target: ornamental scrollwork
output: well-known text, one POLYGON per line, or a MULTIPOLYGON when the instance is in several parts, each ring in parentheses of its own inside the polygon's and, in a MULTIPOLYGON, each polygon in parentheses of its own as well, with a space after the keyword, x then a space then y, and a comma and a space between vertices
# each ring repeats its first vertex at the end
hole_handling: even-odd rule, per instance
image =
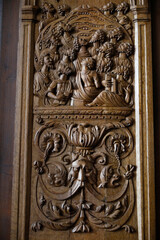
POLYGON ((34 167, 37 173, 36 194, 37 204, 43 216, 43 220, 37 222, 32 225, 32 229, 35 231, 41 230, 45 227, 55 230, 65 230, 71 228, 73 232, 90 232, 94 226, 100 228, 112 231, 123 228, 132 213, 134 205, 134 189, 132 179, 134 175, 135 166, 131 165, 123 166, 123 161, 119 161, 132 153, 133 138, 124 124, 119 122, 109 123, 102 126, 94 125, 87 123, 74 123, 69 125, 60 123, 58 125, 50 121, 45 123, 37 132, 35 139, 35 143, 43 154, 42 160, 34 162, 34 167), (47 162, 46 160, 46 152, 48 152, 47 162), (46 135, 46 132, 55 133, 46 135), (60 142, 60 138, 64 138, 64 140, 60 142), (59 154, 54 156, 58 150, 59 154), (114 193, 110 194, 114 188, 114 193), (45 145, 42 144, 45 139, 45 145), (48 150, 48 143, 50 147, 48 150))
POLYGON ((38 208, 38 215, 31 227, 34 232, 41 231, 46 228, 58 231, 70 230, 74 233, 87 233, 92 231, 96 228, 110 232, 122 229, 129 233, 136 231, 133 226, 127 224, 133 212, 135 201, 134 179, 136 169, 134 155, 134 121, 131 116, 134 104, 134 68, 133 64, 134 56, 134 49, 132 37, 133 30, 131 21, 129 4, 125 2, 117 4, 110 2, 98 8, 87 5, 83 5, 73 9, 69 6, 58 1, 54 4, 43 2, 40 11, 41 18, 36 26, 39 32, 35 47, 34 67, 35 67, 33 92, 34 96, 34 146, 33 177, 35 181, 36 208, 38 208))

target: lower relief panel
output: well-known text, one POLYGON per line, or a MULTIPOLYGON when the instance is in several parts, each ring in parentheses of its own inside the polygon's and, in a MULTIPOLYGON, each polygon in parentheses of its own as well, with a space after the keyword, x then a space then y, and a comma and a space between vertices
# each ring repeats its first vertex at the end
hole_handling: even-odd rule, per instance
POLYGON ((33 239, 44 240, 44 235, 49 239, 67 240, 70 239, 111 239, 109 238, 118 239, 137 239, 137 222, 135 198, 135 184, 136 172, 134 146, 133 136, 134 134, 134 124, 132 118, 116 119, 90 119, 88 124, 87 119, 59 120, 46 117, 40 116, 35 116, 34 122, 33 147, 31 199, 30 224, 30 234, 29 239, 33 239))

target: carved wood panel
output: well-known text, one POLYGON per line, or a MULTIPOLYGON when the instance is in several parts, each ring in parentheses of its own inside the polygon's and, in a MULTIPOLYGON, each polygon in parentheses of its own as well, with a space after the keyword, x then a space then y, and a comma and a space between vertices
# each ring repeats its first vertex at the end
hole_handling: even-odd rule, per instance
MULTIPOLYGON (((143 67, 143 61, 146 57, 142 49, 146 50, 145 42, 142 35, 146 33, 145 22, 149 22, 147 5, 137 7, 136 2, 77 1, 39 1, 39 3, 28 3, 22 8, 23 30, 24 37, 21 55, 25 66, 20 70, 24 82, 21 86, 22 105, 21 122, 26 121, 21 131, 19 141, 21 157, 19 182, 20 186, 20 210, 17 219, 22 219, 18 226, 21 231, 13 232, 12 239, 54 239, 81 239, 110 238, 114 240, 118 237, 128 239, 141 239, 141 233, 145 234, 141 221, 144 202, 140 203, 141 190, 138 185, 144 184, 140 178, 144 173, 141 168, 141 160, 137 156, 138 147, 137 143, 143 141, 143 136, 138 135, 138 116, 137 112, 143 99, 143 89, 140 93, 141 100, 138 101, 139 93, 138 81, 144 81, 137 70, 142 69, 141 75, 148 69, 143 67), (143 24, 136 26, 138 10, 143 24), (137 63, 137 53, 142 52, 137 63), (136 27, 140 30, 140 40, 136 27)), ((144 152, 142 158, 146 158, 144 152)))

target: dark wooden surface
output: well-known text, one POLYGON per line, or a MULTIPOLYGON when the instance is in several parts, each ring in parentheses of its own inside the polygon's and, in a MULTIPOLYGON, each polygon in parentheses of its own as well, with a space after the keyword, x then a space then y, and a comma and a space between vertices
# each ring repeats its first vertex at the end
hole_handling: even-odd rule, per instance
MULTIPOLYGON (((0 240, 9 240, 10 230, 11 201, 12 176, 13 152, 14 130, 15 99, 16 77, 16 70, 18 34, 18 28, 19 0, 3 0, 3 9, 1 35, 0 33, 2 46, 0 60, 0 240)), ((156 173, 156 202, 157 224, 157 240, 160 239, 159 227, 160 219, 160 149, 160 76, 160 0, 151 0, 152 14, 152 19, 153 49, 153 68, 154 90, 154 104, 155 138, 155 151, 156 173)))
POLYGON ((158 0, 151 0, 152 14, 152 32, 153 62, 153 69, 154 99, 154 120, 155 140, 154 138, 155 144, 155 164, 156 182, 156 186, 155 184, 156 190, 156 218, 157 236, 157 240, 159 240, 160 238, 160 230, 159 232, 160 224, 160 1, 158 0))
POLYGON ((11 204, 12 178, 13 151, 14 131, 15 98, 16 80, 17 42, 18 44, 18 30, 19 0, 3 0, 2 30, 1 39, 2 46, 0 64, 0 191, 0 240, 8 240, 10 235, 10 226, 11 204))

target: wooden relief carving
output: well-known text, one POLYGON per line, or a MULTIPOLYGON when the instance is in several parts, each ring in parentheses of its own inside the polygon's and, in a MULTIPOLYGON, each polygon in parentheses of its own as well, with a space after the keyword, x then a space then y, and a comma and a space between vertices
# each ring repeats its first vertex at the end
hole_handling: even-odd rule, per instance
POLYGON ((100 9, 86 5, 81 6, 71 11, 69 7, 65 5, 58 8, 64 10, 62 19, 54 16, 54 7, 50 4, 44 3, 44 11, 46 14, 46 19, 40 22, 40 31, 35 48, 35 66, 36 72, 34 78, 34 93, 39 99, 38 105, 43 105, 60 106, 62 105, 83 107, 87 106, 91 107, 95 106, 118 107, 131 107, 133 103, 132 91, 133 71, 132 59, 133 55, 133 45, 131 37, 132 29, 131 19, 126 15, 129 10, 129 4, 125 2, 115 6, 112 2, 105 5, 100 9))
POLYGON ((131 233, 135 231, 134 227, 127 224, 134 208, 134 186, 133 181, 135 166, 127 162, 125 166, 122 161, 133 152, 134 140, 129 127, 134 124, 133 118, 127 116, 131 114, 134 103, 133 98, 133 77, 134 69, 133 65, 134 49, 132 37, 132 24, 127 14, 129 10, 129 4, 124 2, 117 5, 110 2, 100 8, 83 5, 73 9, 66 5, 59 6, 57 10, 52 5, 45 2, 43 6, 44 16, 39 25, 39 35, 35 47, 35 59, 34 92, 36 105, 35 110, 39 114, 36 120, 40 126, 36 132, 34 142, 40 157, 34 161, 33 166, 36 172, 35 196, 37 205, 42 216, 33 223, 31 227, 33 231, 37 232, 45 227, 54 230, 64 230, 71 229, 73 233, 94 231, 95 227, 109 231, 113 231, 124 228, 127 232, 131 233), (68 119, 67 122, 43 119, 46 113, 48 118, 52 118, 56 111, 56 118, 68 119), (108 118, 114 119, 105 121, 100 124, 92 122, 94 118, 108 118), (77 122, 73 121, 76 112, 82 120, 77 122), (95 111, 101 111, 100 116, 95 111))
POLYGON ((24 163, 20 164, 20 187, 20 216, 18 235, 13 235, 12 240, 52 239, 63 240, 102 239, 106 239, 154 240, 154 238, 145 238, 142 232, 149 220, 143 212, 150 202, 142 189, 147 189, 147 184, 152 184, 146 178, 148 172, 150 147, 145 151, 144 145, 149 146, 149 136, 153 132, 147 124, 149 111, 148 103, 149 101, 145 94, 149 87, 145 84, 151 71, 147 70, 149 65, 148 58, 144 58, 147 42, 144 38, 148 22, 148 7, 133 0, 122 2, 118 0, 111 2, 102 0, 102 4, 89 0, 85 1, 81 0, 75 1, 50 0, 31 4, 32 0, 27 0, 23 12, 23 26, 25 38, 23 47, 28 51, 22 53, 24 61, 28 64, 22 71, 23 82, 21 95, 26 101, 21 108, 22 114, 21 120, 25 120, 25 128, 19 133, 21 137, 19 141, 26 142, 25 147, 20 147, 21 159, 24 155, 24 163))
POLYGON ((123 159, 127 157, 133 150, 133 138, 131 132, 126 128, 132 124, 132 119, 128 119, 120 122, 107 122, 104 126, 92 125, 88 123, 74 123, 68 124, 56 123, 53 121, 43 121, 35 136, 35 143, 41 153, 41 160, 34 161, 34 168, 37 174, 36 181, 36 199, 37 205, 45 220, 39 220, 32 224, 32 230, 35 231, 41 230, 45 227, 55 230, 65 230, 72 227, 72 232, 90 232, 91 226, 101 228, 110 231, 124 228, 127 232, 133 232, 134 228, 125 224, 132 213, 134 206, 134 188, 132 179, 134 175, 135 166, 131 165, 123 166, 123 159))

